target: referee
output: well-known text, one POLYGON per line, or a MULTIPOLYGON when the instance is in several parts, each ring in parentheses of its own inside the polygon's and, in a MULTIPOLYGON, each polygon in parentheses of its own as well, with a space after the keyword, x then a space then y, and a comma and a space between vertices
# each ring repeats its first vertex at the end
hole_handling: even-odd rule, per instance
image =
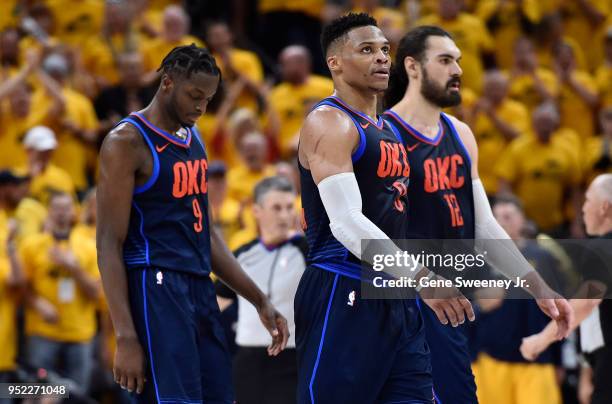
MULTIPOLYGON (((294 403, 296 399, 297 369, 295 345, 295 327, 293 307, 294 296, 300 279, 305 268, 306 242, 302 235, 295 236, 296 213, 295 202, 296 194, 293 186, 286 178, 277 176, 264 179, 256 185, 254 192, 254 203, 253 210, 259 230, 259 237, 236 250, 235 255, 241 266, 248 275, 267 295, 271 302, 287 320, 290 333, 287 348, 276 357, 270 357, 267 352, 267 347, 271 341, 270 335, 261 324, 256 310, 241 297, 238 297, 238 319, 236 331, 236 342, 238 346, 233 365, 233 376, 237 402, 244 404, 264 403, 269 404, 287 404, 294 403)), ((222 298, 236 300, 236 293, 220 282, 217 287, 217 295, 222 298)))
MULTIPOLYGON (((570 325, 570 329, 575 329, 580 323, 580 332, 581 348, 592 369, 593 381, 593 390, 590 404, 612 404, 612 385, 609 378, 612 373, 612 299, 612 256, 612 174, 602 174, 595 178, 587 191, 584 205, 582 210, 587 233, 594 238, 588 241, 589 250, 598 253, 585 255, 586 259, 581 262, 581 274, 585 282, 578 296, 570 301, 575 313, 575 321, 570 325)), ((556 326, 553 321, 542 331, 524 339, 520 349, 526 359, 533 360, 555 340, 556 326)))

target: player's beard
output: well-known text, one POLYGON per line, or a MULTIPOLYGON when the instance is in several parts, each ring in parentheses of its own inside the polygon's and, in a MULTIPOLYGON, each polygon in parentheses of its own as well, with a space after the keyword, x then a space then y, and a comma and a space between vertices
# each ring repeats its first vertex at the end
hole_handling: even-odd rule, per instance
POLYGON ((458 105, 462 102, 460 91, 450 90, 450 86, 454 83, 460 83, 460 77, 454 77, 447 82, 445 87, 442 87, 430 78, 425 69, 423 69, 423 79, 421 89, 421 93, 423 97, 433 104, 441 108, 453 107, 458 105))

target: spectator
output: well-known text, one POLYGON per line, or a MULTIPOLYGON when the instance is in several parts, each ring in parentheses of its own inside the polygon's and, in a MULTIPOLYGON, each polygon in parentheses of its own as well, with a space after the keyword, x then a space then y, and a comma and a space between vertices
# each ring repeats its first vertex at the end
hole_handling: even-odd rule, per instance
POLYGON ((545 68, 552 70, 555 68, 555 61, 558 47, 565 44, 573 50, 576 67, 581 70, 586 70, 587 66, 583 52, 578 43, 571 37, 565 35, 563 21, 560 12, 556 11, 551 13, 544 15, 541 21, 536 25, 532 36, 536 45, 536 52, 539 66, 545 68))
POLYGON ((561 43, 555 49, 555 70, 561 87, 560 90, 559 103, 561 115, 561 125, 575 130, 583 141, 594 135, 594 114, 598 104, 598 97, 596 84, 593 78, 587 71, 578 69, 577 66, 573 48, 565 43, 561 43))
POLYGON ((263 83, 263 70, 261 64, 257 55, 252 52, 235 48, 233 41, 233 37, 227 24, 221 21, 214 21, 209 23, 206 32, 206 43, 215 58, 225 80, 230 84, 238 80, 243 80, 245 86, 237 101, 237 107, 246 107, 254 111, 258 110, 256 96, 259 91, 257 87, 263 83))
POLYGON ((490 30, 495 42, 495 58, 497 65, 500 69, 508 70, 512 67, 513 55, 513 45, 522 34, 525 21, 532 23, 537 22, 540 18, 540 11, 537 1, 532 0, 517 2, 513 1, 495 0, 484 0, 478 2, 475 13, 486 25, 490 30))
MULTIPOLYGON (((585 202, 582 209, 587 234, 594 237, 593 244, 587 246, 602 255, 596 261, 584 260, 581 267, 585 283, 575 298, 569 301, 575 312, 575 319, 570 326, 570 331, 580 326, 581 348, 592 368, 593 390, 584 397, 584 402, 595 404, 604 404, 612 401, 612 386, 609 381, 612 364, 612 304, 610 287, 612 283, 612 272, 610 272, 610 246, 609 241, 612 237, 612 174, 604 174, 595 178, 587 190, 585 202)), ((523 356, 529 360, 534 360, 555 340, 556 324, 550 323, 540 332, 525 338, 520 348, 523 356)))
POLYGON ((604 54, 604 60, 596 70, 595 77, 599 93, 600 92, 602 104, 606 106, 612 105, 612 15, 611 17, 611 21, 608 29, 605 34, 603 42, 604 54))
MULTIPOLYGON (((530 363, 521 356, 519 349, 523 338, 537 332, 548 323, 548 317, 540 311, 536 303, 527 292, 515 287, 506 292, 500 306, 490 311, 485 311, 479 316, 475 325, 482 352, 478 357, 476 377, 478 400, 483 403, 497 402, 500 396, 504 397, 504 402, 509 404, 540 403, 561 404, 560 390, 556 378, 556 366, 560 361, 560 348, 558 344, 547 350, 535 364, 530 363), (514 324, 509 329, 505 324, 514 324)), ((554 285, 558 263, 548 252, 541 248, 535 240, 527 240, 524 235, 526 220, 520 204, 515 198, 501 198, 496 200, 493 210, 496 219, 516 244, 520 251, 540 274, 550 285, 554 285)))
POLYGON ((163 16, 163 28, 160 36, 149 41, 141 46, 141 52, 143 56, 143 64, 146 75, 145 82, 150 83, 158 77, 157 71, 164 57, 175 47, 194 43, 199 47, 204 46, 199 39, 188 34, 190 30, 190 21, 188 16, 181 6, 177 5, 170 5, 164 9, 163 16))
POLYGON ((126 116, 131 112, 140 110, 149 103, 155 92, 154 88, 146 86, 142 79, 144 72, 142 61, 142 56, 136 52, 121 54, 118 58, 118 65, 120 80, 118 84, 107 88, 101 91, 94 103, 96 113, 97 117, 100 121, 99 134, 103 136, 122 118, 126 116))
MULTIPOLYGON (((96 162, 96 147, 98 123, 92 103, 86 96, 70 88, 67 82, 70 73, 68 63, 65 57, 59 53, 52 53, 43 60, 43 69, 51 78, 59 89, 60 95, 64 102, 63 113, 48 117, 46 123, 56 134, 58 141, 57 149, 52 159, 56 165, 66 171, 71 177, 77 191, 82 192, 86 190, 89 184, 87 179, 88 171, 93 173, 96 162)), ((38 98, 36 102, 42 109, 48 103, 38 98)))
POLYGON ((510 96, 520 102, 528 108, 531 113, 536 106, 544 102, 553 100, 558 96, 559 90, 559 85, 555 74, 549 69, 538 67, 538 63, 533 44, 527 37, 521 37, 514 43, 514 63, 510 73, 510 96))
POLYGON ((602 129, 602 135, 588 139, 585 146, 584 171, 585 183, 589 183, 598 175, 606 173, 612 173, 612 104, 601 109, 599 116, 600 125, 602 129))
POLYGON ((32 105, 32 86, 27 83, 27 79, 33 72, 37 71, 40 60, 37 54, 30 54, 28 60, 20 70, 0 85, 0 101, 9 98, 9 107, 0 109, 0 121, 2 128, 0 135, 0 167, 5 168, 11 167, 15 168, 26 165, 26 155, 21 145, 20 139, 29 128, 41 123, 48 111, 32 105))
POLYGON ((213 220, 213 224, 221 229, 225 240, 229 241, 241 227, 241 222, 240 218, 242 205, 228 195, 227 167, 222 161, 214 161, 209 164, 208 171, 208 186, 209 200, 212 212, 213 220))
POLYGON ((49 204, 48 231, 26 238, 20 248, 20 257, 28 282, 27 308, 25 314, 28 360, 33 367, 52 370, 76 382, 87 391, 92 363, 93 338, 96 332, 95 312, 100 294, 99 274, 97 269, 95 244, 89 239, 79 237, 73 233, 73 225, 75 221, 75 209, 72 195, 62 193, 52 195, 49 204))
POLYGON ((44 205, 46 206, 52 192, 64 192, 72 195, 76 195, 74 184, 67 172, 53 164, 51 160, 57 146, 57 141, 55 135, 52 130, 47 127, 41 126, 35 126, 26 133, 24 140, 24 145, 28 158, 28 173, 32 180, 30 187, 30 194, 44 205))
POLYGON ((486 73, 484 77, 483 94, 474 106, 469 118, 479 147, 479 158, 478 164, 480 172, 480 177, 488 194, 492 195, 497 192, 497 179, 494 172, 494 168, 499 158, 505 151, 507 146, 511 141, 528 132, 529 115, 526 107, 519 102, 508 98, 509 80, 502 72, 494 70, 486 73))
MULTIPOLYGON (((15 382, 12 372, 16 369, 17 347, 17 336, 16 309, 24 283, 24 279, 16 252, 17 226, 15 222, 10 220, 8 215, 5 195, 7 182, 3 171, 0 175, 0 320, 0 341, 2 345, 0 352, 0 383, 15 382)), ((0 404, 9 404, 11 400, 4 398, 0 398, 0 404)))
POLYGON ((0 65, 2 72, 2 76, 6 77, 16 72, 19 66, 19 32, 14 28, 9 28, 0 33, 0 65))
MULTIPOLYGON (((581 171, 579 165, 579 156, 575 153, 578 144, 577 135, 573 132, 559 127, 559 112, 553 104, 542 104, 532 114, 533 135, 524 136, 512 142, 502 157, 495 171, 500 181, 500 192, 508 192, 512 190, 520 199, 524 206, 527 217, 535 222, 540 230, 554 236, 563 236, 569 233, 568 220, 564 213, 566 201, 565 195, 571 194, 575 213, 579 211, 581 171)), ((575 219, 572 225, 572 234, 579 236, 580 221, 575 219)))
POLYGON ((55 23, 57 36, 60 41, 72 47, 82 48, 88 38, 95 36, 99 33, 102 27, 105 3, 97 0, 47 0, 46 3, 50 10, 52 11, 55 23))
MULTIPOLYGON (((240 247, 235 253, 237 260, 245 271, 267 295, 271 301, 287 319, 290 335, 286 349, 274 358, 268 356, 267 347, 272 339, 260 323, 258 314, 243 297, 238 297, 238 319, 236 337, 238 348, 234 361, 233 375, 237 401, 246 404, 252 403, 285 404, 296 402, 297 366, 295 347, 295 323, 293 317, 293 302, 298 283, 305 268, 306 244, 304 237, 292 237, 295 220, 295 192, 290 182, 283 177, 270 177, 259 182, 255 188, 253 209, 259 230, 259 238, 240 247)), ((227 299, 236 299, 235 293, 225 286, 220 284, 217 294, 227 299)))
POLYGON ((229 196, 242 203, 250 202, 256 184, 263 178, 274 175, 274 167, 266 163, 267 157, 267 144, 265 136, 258 132, 252 132, 243 136, 239 142, 239 151, 242 162, 243 163, 229 170, 228 175, 228 190, 229 196))
POLYGON ((46 208, 38 201, 28 196, 29 192, 30 178, 27 174, 15 170, 5 169, 0 171, 0 185, 3 189, 3 193, 0 197, 0 202, 9 218, 13 220, 16 227, 15 241, 19 245, 24 238, 42 231, 44 222, 47 216, 46 208))
POLYGON ((116 84, 119 80, 119 75, 117 69, 117 57, 122 54, 139 51, 140 42, 132 26, 132 14, 129 3, 125 0, 105 2, 104 16, 102 30, 95 36, 90 37, 83 46, 82 51, 83 62, 87 70, 93 75, 99 89, 116 84))
POLYGON ((294 145, 304 118, 308 112, 307 106, 332 94, 333 90, 333 84, 331 79, 311 74, 311 56, 309 51, 306 47, 299 45, 292 45, 284 49, 281 53, 279 59, 282 81, 271 90, 270 97, 271 106, 278 112, 280 120, 280 134, 279 139, 281 154, 287 156, 295 153, 294 145))
POLYGON ((463 71, 462 78, 463 85, 480 94, 482 87, 482 78, 484 70, 482 62, 482 56, 493 51, 494 45, 493 40, 483 22, 476 16, 461 11, 461 2, 453 0, 438 0, 438 12, 421 18, 417 23, 419 25, 434 25, 439 26, 451 34, 456 42, 457 46, 461 49, 462 55, 461 66, 463 71))

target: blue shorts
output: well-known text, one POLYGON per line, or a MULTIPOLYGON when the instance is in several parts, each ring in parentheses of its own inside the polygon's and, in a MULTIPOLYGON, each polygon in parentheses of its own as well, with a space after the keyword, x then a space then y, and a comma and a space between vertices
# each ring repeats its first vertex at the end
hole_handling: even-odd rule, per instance
POLYGON ((297 400, 298 404, 351 403, 433 403, 433 398, 430 356, 421 316, 414 300, 361 300, 361 281, 321 269, 308 267, 302 277, 295 298, 295 312, 298 371, 298 395, 297 400))
POLYGON ((143 403, 178 404, 213 403, 218 404, 234 403, 231 374, 231 361, 223 328, 220 322, 220 314, 212 281, 207 277, 200 277, 185 273, 155 268, 145 269, 130 269, 127 275, 130 306, 133 319, 147 362, 147 380, 144 391, 141 395, 133 394, 134 400, 143 403))
POLYGON ((434 311, 420 300, 418 300, 425 326, 426 338, 431 351, 431 358, 434 388, 437 404, 473 404, 478 402, 476 395, 476 387, 471 367, 471 359, 465 327, 466 323, 455 328, 450 325, 445 325, 440 322, 434 311))

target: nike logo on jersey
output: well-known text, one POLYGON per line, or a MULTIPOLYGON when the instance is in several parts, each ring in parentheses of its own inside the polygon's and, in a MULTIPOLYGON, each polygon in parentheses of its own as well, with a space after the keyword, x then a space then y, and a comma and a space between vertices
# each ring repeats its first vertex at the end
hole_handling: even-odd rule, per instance
POLYGON ((419 143, 415 143, 412 147, 406 146, 407 151, 410 152, 411 152, 418 147, 419 143))
POLYGON ((164 151, 170 144, 171 143, 166 143, 166 144, 160 147, 161 146, 157 145, 155 147, 157 152, 160 153, 164 151))
POLYGON ((366 122, 365 125, 362 123, 360 123, 360 125, 363 129, 367 129, 369 127, 370 123, 368 122, 366 122))

